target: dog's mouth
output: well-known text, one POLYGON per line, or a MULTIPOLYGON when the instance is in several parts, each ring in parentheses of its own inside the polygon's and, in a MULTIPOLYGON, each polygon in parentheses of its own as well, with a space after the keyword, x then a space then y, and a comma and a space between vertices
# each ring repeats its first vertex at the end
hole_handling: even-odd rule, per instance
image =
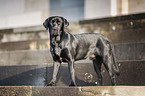
POLYGON ((55 29, 52 30, 53 36, 58 36, 59 35, 59 31, 55 29))

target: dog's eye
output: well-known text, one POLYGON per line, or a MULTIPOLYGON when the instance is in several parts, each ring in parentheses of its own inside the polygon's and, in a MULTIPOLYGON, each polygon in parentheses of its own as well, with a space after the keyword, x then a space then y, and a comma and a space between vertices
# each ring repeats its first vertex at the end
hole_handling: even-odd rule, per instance
POLYGON ((55 20, 51 21, 53 23, 56 21, 53 21, 55 20))
POLYGON ((59 26, 61 23, 61 22, 57 22, 59 26))

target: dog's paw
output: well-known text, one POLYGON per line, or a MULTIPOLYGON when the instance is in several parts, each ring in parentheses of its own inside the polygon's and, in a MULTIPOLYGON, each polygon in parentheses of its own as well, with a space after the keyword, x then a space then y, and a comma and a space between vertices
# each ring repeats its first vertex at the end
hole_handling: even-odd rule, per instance
POLYGON ((71 86, 76 86, 76 84, 72 82, 68 85, 71 86))
POLYGON ((51 82, 46 85, 48 86, 54 86, 56 84, 53 82, 51 82))

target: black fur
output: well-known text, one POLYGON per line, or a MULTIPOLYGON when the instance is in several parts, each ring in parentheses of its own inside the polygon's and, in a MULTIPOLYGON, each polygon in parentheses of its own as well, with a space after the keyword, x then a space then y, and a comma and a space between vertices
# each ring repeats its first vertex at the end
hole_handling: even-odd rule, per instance
POLYGON ((65 28, 69 25, 68 21, 64 18, 59 16, 54 16, 52 17, 47 18, 43 24, 47 31, 48 30, 49 30, 50 38, 50 48, 51 54, 53 58, 53 64, 54 68, 53 73, 53 78, 49 84, 47 85, 54 85, 56 82, 56 78, 59 71, 60 66, 62 62, 67 62, 69 66, 70 78, 70 86, 74 86, 76 85, 75 81, 75 77, 74 62, 75 61, 87 58, 89 57, 92 61, 94 66, 95 72, 97 73, 98 79, 98 85, 102 85, 101 65, 103 63, 105 66, 109 74, 111 81, 112 85, 116 85, 115 74, 119 75, 119 70, 115 60, 114 51, 111 42, 104 36, 100 34, 96 33, 92 33, 80 34, 74 35, 70 33, 65 31, 65 28))

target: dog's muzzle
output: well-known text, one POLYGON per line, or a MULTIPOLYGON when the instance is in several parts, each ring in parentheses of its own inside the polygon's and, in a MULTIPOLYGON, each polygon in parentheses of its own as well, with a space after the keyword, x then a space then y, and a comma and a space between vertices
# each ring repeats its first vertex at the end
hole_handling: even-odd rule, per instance
POLYGON ((53 28, 52 30, 52 34, 55 36, 58 36, 59 34, 59 32, 57 28, 53 28))

